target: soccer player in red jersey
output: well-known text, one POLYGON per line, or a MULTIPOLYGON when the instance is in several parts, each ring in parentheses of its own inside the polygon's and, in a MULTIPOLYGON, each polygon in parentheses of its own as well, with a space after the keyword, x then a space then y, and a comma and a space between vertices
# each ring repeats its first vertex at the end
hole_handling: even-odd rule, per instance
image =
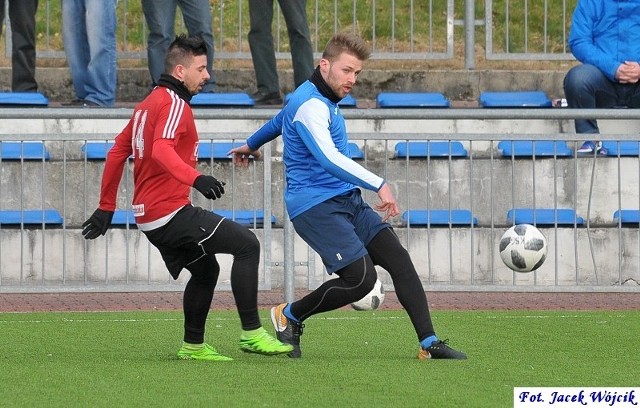
POLYGON ((183 343, 177 355, 182 359, 221 361, 232 360, 204 342, 205 326, 220 268, 216 258, 217 253, 231 254, 234 258, 231 270, 231 285, 242 327, 240 347, 243 351, 267 355, 284 354, 292 351, 293 347, 274 338, 262 327, 257 308, 258 272, 260 253, 260 243, 249 229, 212 212, 192 205, 189 198, 191 186, 207 198, 215 200, 224 194, 224 184, 211 175, 200 174, 196 169, 198 146, 198 136, 192 111, 189 104, 191 97, 199 92, 210 77, 207 68, 206 44, 198 37, 178 36, 168 49, 165 61, 165 70, 153 91, 135 107, 132 117, 122 132, 116 136, 114 145, 107 155, 102 181, 99 207, 83 225, 83 236, 89 240, 105 234, 110 225, 116 206, 117 193, 126 161, 132 154, 134 159, 134 183, 133 208, 137 226, 160 252, 172 277, 176 279, 185 267, 192 275, 185 287, 183 305, 185 322, 183 343))

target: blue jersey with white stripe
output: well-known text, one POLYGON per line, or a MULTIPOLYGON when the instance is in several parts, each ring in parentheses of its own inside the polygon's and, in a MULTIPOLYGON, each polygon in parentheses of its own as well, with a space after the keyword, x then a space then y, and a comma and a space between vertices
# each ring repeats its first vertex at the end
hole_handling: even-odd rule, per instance
POLYGON ((284 147, 283 158, 285 166, 286 187, 285 198, 288 212, 291 219, 312 207, 328 199, 345 193, 359 187, 377 192, 384 185, 384 180, 353 161, 349 155, 348 140, 344 118, 337 103, 331 101, 321 93, 311 81, 307 81, 296 89, 283 109, 273 118, 247 139, 247 144, 254 150, 282 134, 284 147))

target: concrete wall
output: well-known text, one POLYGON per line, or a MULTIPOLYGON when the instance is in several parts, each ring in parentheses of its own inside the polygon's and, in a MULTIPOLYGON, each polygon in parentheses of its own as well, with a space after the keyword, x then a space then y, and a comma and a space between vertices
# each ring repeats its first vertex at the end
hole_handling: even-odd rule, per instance
MULTIPOLYGON (((373 100, 379 92, 393 91, 414 92, 441 92, 452 101, 477 101, 481 91, 520 90, 543 89, 551 98, 562 98, 564 93, 562 83, 566 71, 538 70, 501 71, 497 70, 422 70, 418 69, 404 70, 393 69, 389 70, 365 68, 352 95, 357 99, 366 99, 373 100)), ((64 102, 75 98, 68 68, 42 68, 38 67, 36 73, 39 88, 52 102, 64 102)), ((118 68, 117 102, 139 102, 150 89, 149 75, 147 68, 118 68)), ((242 92, 253 93, 256 89, 253 69, 215 69, 218 92, 242 92)), ((293 75, 290 69, 280 71, 281 90, 285 93, 293 91, 293 75)), ((0 68, 0 91, 10 91, 10 68, 0 68)))

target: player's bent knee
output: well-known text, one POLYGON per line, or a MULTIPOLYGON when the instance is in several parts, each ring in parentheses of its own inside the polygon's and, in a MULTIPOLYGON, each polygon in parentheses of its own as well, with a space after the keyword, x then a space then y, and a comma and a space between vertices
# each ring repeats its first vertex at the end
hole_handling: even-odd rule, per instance
POLYGON ((377 280, 377 273, 374 265, 370 257, 366 255, 338 271, 337 273, 350 287, 350 292, 354 299, 355 300, 360 299, 372 290, 377 280))

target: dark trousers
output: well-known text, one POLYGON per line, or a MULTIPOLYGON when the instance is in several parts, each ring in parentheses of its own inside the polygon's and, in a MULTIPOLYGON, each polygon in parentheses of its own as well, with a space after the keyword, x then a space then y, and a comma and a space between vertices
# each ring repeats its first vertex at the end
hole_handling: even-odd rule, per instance
MULTIPOLYGON (((35 16, 38 5, 38 0, 8 0, 9 8, 9 16, 12 38, 12 91, 17 92, 33 92, 37 91, 37 84, 35 78, 35 65, 36 59, 35 36, 35 16)), ((5 0, 0 0, 0 32, 5 18, 5 0)))
MULTIPOLYGON (((640 83, 622 84, 611 80, 595 66, 588 64, 581 64, 570 69, 564 78, 564 90, 569 108, 593 109, 598 108, 612 108, 617 107, 640 108, 640 83)), ((575 133, 586 134, 600 133, 596 119, 575 119, 575 133)))
MULTIPOLYGON (((248 37, 255 72, 258 91, 266 94, 280 91, 275 54, 274 41, 272 34, 273 8, 273 0, 249 0, 250 22, 250 30, 248 37)), ((310 39, 310 34, 306 11, 306 0, 278 0, 281 9, 287 26, 291 52, 295 87, 308 80, 314 70, 313 51, 310 39)))

